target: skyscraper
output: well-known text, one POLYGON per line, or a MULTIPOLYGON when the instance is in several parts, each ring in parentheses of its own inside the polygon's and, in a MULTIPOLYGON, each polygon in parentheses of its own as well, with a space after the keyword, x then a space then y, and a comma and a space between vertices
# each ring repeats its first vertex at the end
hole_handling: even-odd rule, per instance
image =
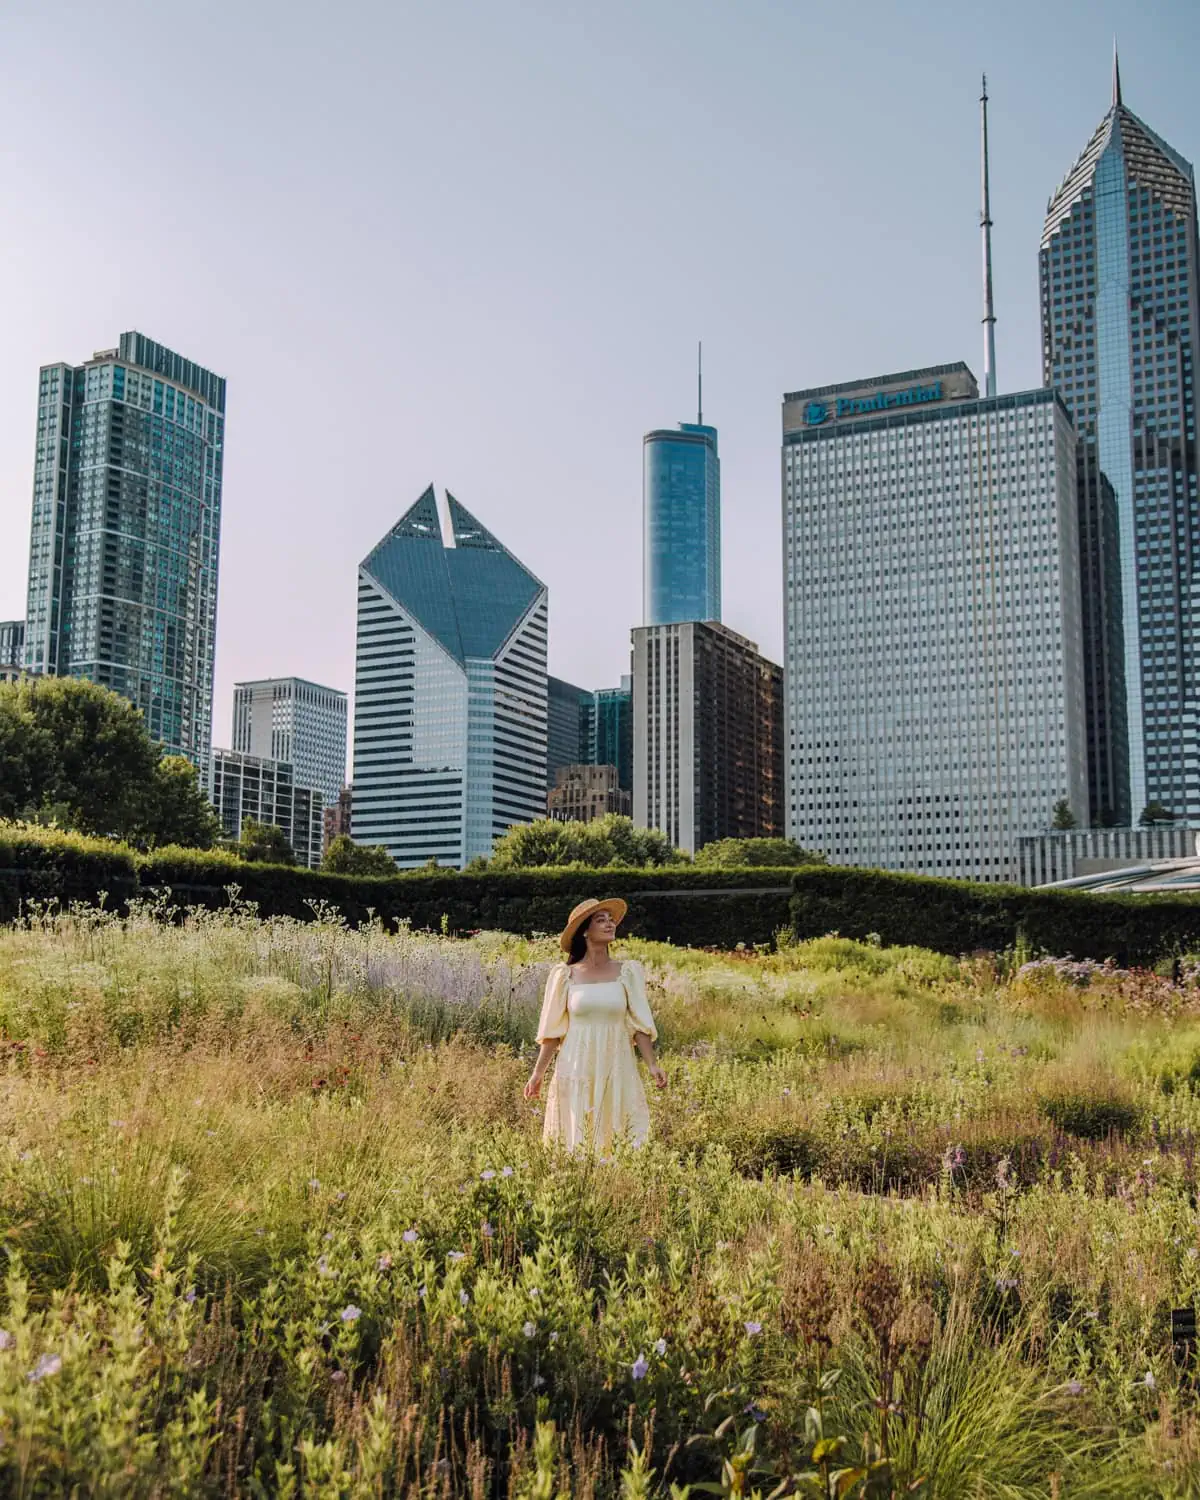
POLYGON ((298 783, 293 765, 270 758, 217 748, 212 753, 212 801, 226 835, 236 841, 241 835, 244 822, 251 820, 280 829, 295 855, 298 864, 315 869, 321 864, 323 849, 324 804, 320 789, 298 783))
POLYGON ((1197 743, 1200 631, 1200 516, 1194 370, 1200 331, 1196 194, 1192 167, 1124 105, 1115 57, 1112 102, 1089 143, 1048 204, 1040 251, 1044 381, 1058 387, 1076 425, 1093 815, 1098 820, 1136 821, 1147 803, 1159 802, 1178 815, 1200 818, 1200 748, 1197 743))
POLYGON ((320 788, 326 807, 336 805, 345 783, 347 743, 347 696, 344 692, 292 677, 234 684, 233 750, 291 764, 300 785, 320 788))
POLYGON ((692 853, 713 841, 728 837, 771 837, 783 835, 785 808, 783 715, 783 680, 781 668, 762 657, 754 644, 717 622, 681 622, 633 630, 633 817, 638 826, 659 829, 675 846, 692 853))
POLYGON ((170 751, 190 757, 207 777, 211 745, 212 693, 226 381, 134 331, 81 366, 49 365, 40 371, 25 657, 31 671, 88 678, 118 691, 142 710, 150 733, 170 751))
POLYGON ((644 624, 652 625, 701 620, 721 620, 720 519, 720 473, 716 428, 699 424, 680 424, 678 430, 655 430, 643 438, 644 624))
POLYGON ((633 784, 632 761, 633 751, 632 702, 632 675, 624 675, 618 688, 602 689, 592 692, 588 713, 586 762, 593 766, 613 765, 617 770, 617 785, 621 790, 631 792, 633 784))
POLYGON ((555 677, 547 677, 548 702, 547 711, 547 787, 552 788, 556 783, 558 770, 568 766, 587 762, 587 721, 592 695, 585 690, 555 677))
POLYGON ((489 855, 495 839, 513 825, 545 817, 547 718, 547 589, 448 493, 451 545, 445 545, 436 496, 431 485, 361 564, 359 574, 352 831, 355 841, 385 846, 399 865, 413 868, 430 860, 461 867, 477 855, 489 855))
POLYGON ((1048 389, 981 399, 969 368, 958 363, 788 394, 783 405, 784 571, 789 833, 804 846, 824 851, 833 862, 994 881, 1018 878, 1020 838, 1048 827, 1055 802, 1065 798, 1081 822, 1087 794, 1074 431, 1058 394, 1048 389))
POLYGON ((20 675, 24 654, 24 621, 2 621, 0 625, 0 681, 16 680, 20 675))

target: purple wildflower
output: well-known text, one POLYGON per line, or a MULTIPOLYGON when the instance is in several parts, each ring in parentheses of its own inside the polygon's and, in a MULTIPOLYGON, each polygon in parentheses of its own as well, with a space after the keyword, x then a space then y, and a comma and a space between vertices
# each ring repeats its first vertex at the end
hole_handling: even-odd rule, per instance
POLYGON ((647 1375, 649 1366, 644 1354, 640 1353, 631 1366, 631 1374, 634 1381, 640 1381, 647 1375))
POLYGON ((340 1318, 343 1323, 355 1323, 361 1316, 361 1308, 353 1304, 349 1304, 340 1312, 340 1318))
POLYGON ((762 1331, 762 1326, 761 1322, 753 1320, 749 1320, 744 1323, 745 1330, 748 1336, 753 1337, 759 1335, 762 1331))
POLYGON ((419 1232, 414 1228, 409 1228, 403 1233, 402 1238, 405 1243, 415 1243, 419 1238, 419 1232))
POLYGON ((33 1370, 29 1372, 28 1379, 35 1381, 39 1381, 44 1378, 56 1375, 61 1371, 62 1365, 61 1355, 56 1354, 43 1354, 39 1359, 33 1370))

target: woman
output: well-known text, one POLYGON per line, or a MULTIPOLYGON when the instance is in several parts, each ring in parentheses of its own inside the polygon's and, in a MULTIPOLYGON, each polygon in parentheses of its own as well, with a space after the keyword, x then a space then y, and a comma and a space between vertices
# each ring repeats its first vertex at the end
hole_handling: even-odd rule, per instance
POLYGON ((646 1096, 633 1055, 635 1045, 658 1088, 666 1087, 667 1077, 652 1051, 657 1032, 647 1001, 642 966, 634 961, 614 961, 608 952, 628 905, 621 899, 587 900, 573 910, 559 940, 568 962, 555 965, 548 977, 538 1030, 539 1054, 523 1095, 528 1101, 537 1098, 552 1057, 562 1048, 547 1099, 543 1138, 573 1151, 586 1144, 606 1151, 617 1136, 627 1136, 637 1146, 645 1141, 650 1124, 646 1096))

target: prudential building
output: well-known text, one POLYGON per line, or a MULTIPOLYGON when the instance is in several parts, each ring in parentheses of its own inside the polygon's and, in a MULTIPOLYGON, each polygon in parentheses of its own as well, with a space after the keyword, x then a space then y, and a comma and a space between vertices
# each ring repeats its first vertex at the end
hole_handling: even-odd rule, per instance
POLYGON ((789 831, 802 845, 823 850, 836 863, 996 881, 1019 877, 1018 838, 1045 829, 1060 799, 1086 822, 1088 794, 1074 429, 1062 399, 1049 389, 981 399, 968 366, 958 363, 788 394, 783 403, 785 704, 789 831))

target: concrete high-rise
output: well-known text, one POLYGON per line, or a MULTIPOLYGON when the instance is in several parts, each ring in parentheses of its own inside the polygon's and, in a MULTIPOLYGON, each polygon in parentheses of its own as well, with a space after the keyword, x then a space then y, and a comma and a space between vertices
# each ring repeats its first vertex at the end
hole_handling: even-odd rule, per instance
POLYGON ((1048 205, 1040 251, 1044 381, 1058 389, 1076 426, 1092 808, 1095 821, 1137 822, 1145 805, 1156 801, 1182 817, 1200 818, 1200 503, 1198 499, 1195 364, 1200 337, 1199 263, 1194 168, 1124 105, 1115 58, 1111 107, 1048 205))
POLYGON ((320 788, 326 807, 336 804, 345 784, 347 745, 347 695, 343 692, 294 677, 234 684, 233 750, 291 764, 300 785, 320 788))
POLYGON ((188 756, 207 779, 211 745, 213 674, 226 390, 225 380, 134 331, 81 366, 47 365, 40 372, 24 665, 37 672, 86 678, 112 688, 142 709, 149 732, 171 752, 188 756))
POLYGON ((680 424, 677 430, 655 430, 643 438, 643 609, 645 625, 702 620, 721 620, 720 513, 720 473, 716 428, 699 424, 680 424))
POLYGON ((457 868, 491 851, 494 841, 512 826, 546 816, 547 693, 547 589, 485 528, 448 493, 451 545, 445 545, 436 495, 430 486, 360 565, 354 727, 352 835, 357 842, 384 846, 401 867, 419 866, 431 859, 457 868))
POLYGON ((716 622, 682 622, 633 629, 633 818, 637 825, 661 830, 673 845, 692 853, 713 841, 728 837, 776 837, 784 830, 783 678, 781 668, 762 657, 753 643, 716 622))
POLYGON ((789 834, 834 862, 995 881, 1019 877, 1019 839, 1048 827, 1055 803, 1064 798, 1083 823, 1088 800, 1074 430, 1062 401, 1048 389, 982 399, 969 368, 959 363, 788 394, 783 405, 784 573, 789 834))

